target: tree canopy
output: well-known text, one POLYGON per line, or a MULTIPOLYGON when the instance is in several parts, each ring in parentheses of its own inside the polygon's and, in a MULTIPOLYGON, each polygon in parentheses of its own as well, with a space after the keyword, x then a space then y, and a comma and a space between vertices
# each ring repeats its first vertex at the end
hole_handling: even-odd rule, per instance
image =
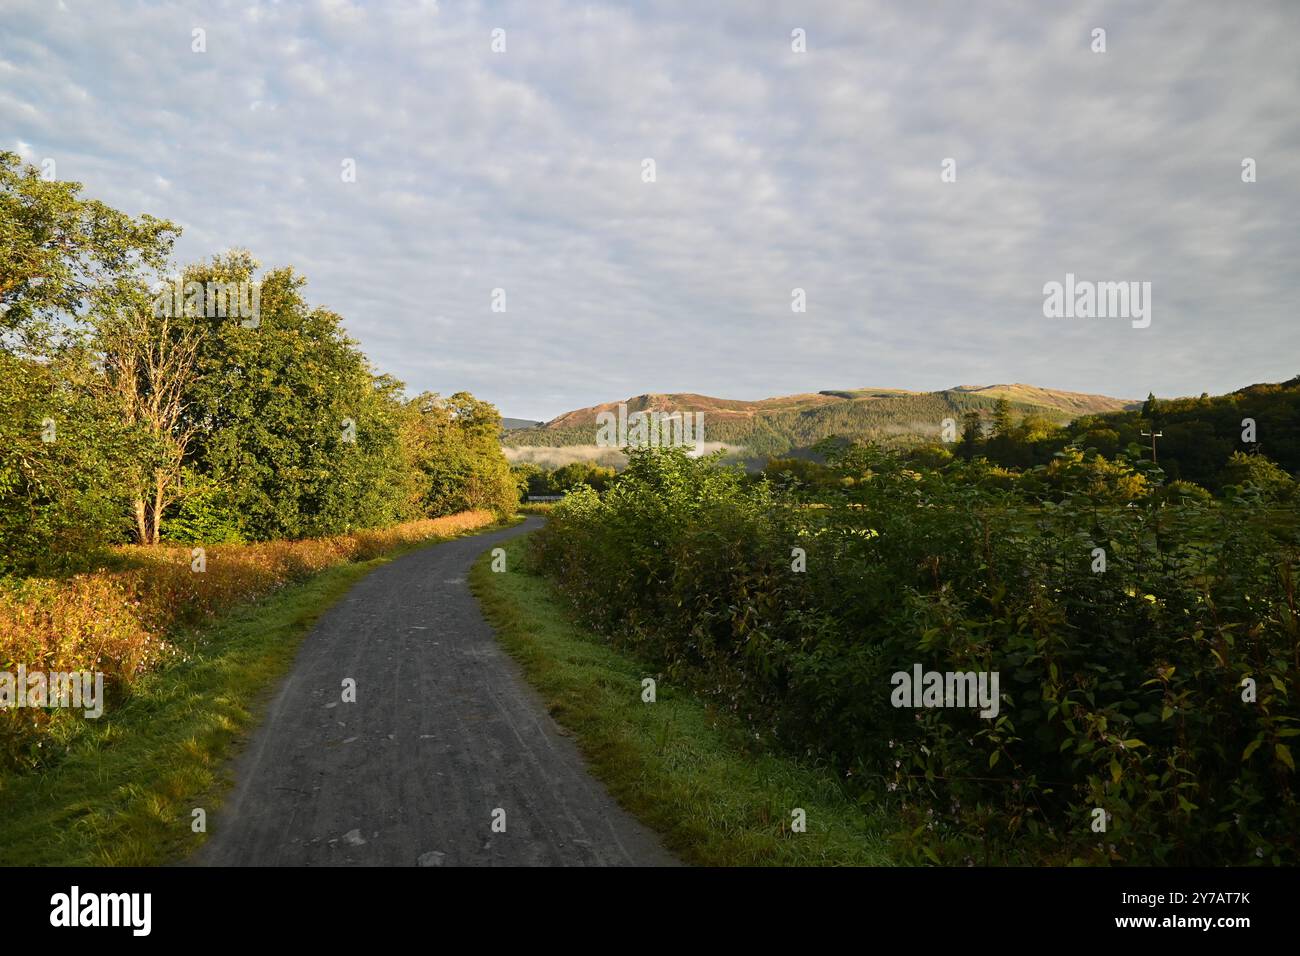
POLYGON ((306 278, 288 266, 265 271, 249 252, 236 249, 178 269, 168 259, 179 228, 163 219, 129 216, 81 194, 80 184, 51 181, 10 152, 0 155, 0 573, 71 567, 93 561, 97 552, 116 542, 260 540, 328 535, 480 507, 509 513, 518 501, 516 485, 496 439, 501 425, 497 409, 465 392, 408 398, 402 383, 376 369, 344 330, 342 316, 306 299, 306 278))

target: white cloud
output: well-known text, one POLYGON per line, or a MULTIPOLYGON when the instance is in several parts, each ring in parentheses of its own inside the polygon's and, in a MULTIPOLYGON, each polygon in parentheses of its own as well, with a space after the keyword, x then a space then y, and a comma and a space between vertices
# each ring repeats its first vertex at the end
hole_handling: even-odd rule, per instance
POLYGON ((77 4, 75 17, 53 17, 39 0, 9 2, 0 50, 0 128, 107 202, 184 222, 181 256, 198 259, 228 246, 248 246, 269 266, 292 262, 310 278, 309 295, 339 312, 377 364, 419 390, 473 390, 511 414, 534 418, 639 392, 687 390, 741 397, 864 385, 930 388, 971 381, 1018 381, 1122 395, 1220 390, 1295 374, 1300 134, 1293 52, 1300 24, 1295 4, 1141 6, 1103 2, 1069 9, 1008 2, 971 5, 813 3, 809 5, 661 2, 642 8, 587 3, 183 4, 157 8, 114 2, 77 4), (1064 274, 1154 282, 1155 318, 1149 330, 1041 318, 1041 285, 1064 274), (1241 157, 1258 159, 1260 182, 1240 183, 1241 157), (208 53, 190 53, 190 29, 207 26, 208 53), (1108 28, 1108 53, 1087 49, 1094 25, 1108 28), (807 289, 809 313, 790 313, 790 289, 807 289), (490 53, 489 32, 506 28, 509 53, 490 53), (357 158, 357 183, 339 182, 341 158, 357 158), (940 160, 957 159, 958 183, 939 182, 940 160), (808 53, 790 51, 792 27, 807 29, 808 53), (507 289, 508 313, 488 310, 494 287, 507 289), (658 182, 641 183, 642 158, 656 159, 658 182))

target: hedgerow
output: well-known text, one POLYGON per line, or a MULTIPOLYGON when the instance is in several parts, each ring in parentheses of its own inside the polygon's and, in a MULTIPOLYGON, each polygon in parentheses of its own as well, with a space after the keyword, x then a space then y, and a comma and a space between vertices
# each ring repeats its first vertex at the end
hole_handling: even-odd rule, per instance
POLYGON ((848 480, 809 499, 670 449, 633 452, 627 472, 603 496, 579 489, 553 509, 548 526, 535 536, 531 560, 564 591, 585 621, 749 722, 753 732, 777 746, 833 761, 849 786, 896 809, 898 850, 907 859, 945 863, 1239 864, 1296 862, 1300 825, 1290 740, 1300 732, 1292 694, 1300 671, 1294 522, 1274 521, 1277 507, 1249 487, 1221 502, 1164 494, 1159 471, 1065 451, 1051 465, 1014 482, 983 480, 964 462, 928 469, 871 449, 852 448, 834 466, 848 480), (925 671, 998 673, 1000 697, 996 718, 958 707, 904 708, 892 705, 892 675, 921 664, 925 671))

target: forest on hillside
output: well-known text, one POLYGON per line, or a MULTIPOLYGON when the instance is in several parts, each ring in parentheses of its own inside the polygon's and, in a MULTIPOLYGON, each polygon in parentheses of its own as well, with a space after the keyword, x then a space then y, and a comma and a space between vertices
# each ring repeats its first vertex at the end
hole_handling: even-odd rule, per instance
POLYGON ((984 460, 997 467, 1022 471, 1049 464, 1067 454, 1085 454, 1107 460, 1126 459, 1158 465, 1163 479, 1175 488, 1221 494, 1229 487, 1250 483, 1284 496, 1300 474, 1300 376, 1283 383, 1253 385, 1225 395, 1163 400, 1152 395, 1137 409, 1082 416, 1067 424, 1057 425, 1031 414, 1016 418, 1012 406, 1004 400, 996 400, 990 413, 981 410, 964 413, 954 442, 912 443, 913 452, 941 459, 948 456, 984 460))
MULTIPOLYGON (((827 438, 867 439, 889 445, 912 443, 939 435, 945 418, 960 418, 970 410, 991 414, 995 404, 994 398, 953 390, 939 392, 889 395, 851 400, 806 408, 764 411, 747 418, 705 416, 706 441, 741 446, 748 457, 766 457, 808 448, 827 438)), ((566 446, 591 445, 597 428, 594 419, 590 428, 536 428, 511 430, 503 436, 502 442, 511 446, 566 446)), ((1063 423, 1067 417, 1058 410, 1023 402, 1012 402, 1014 411, 1046 425, 1063 423)))
POLYGON ((1195 398, 1158 399, 1151 395, 1140 410, 1081 417, 1067 428, 1064 441, 1095 448, 1108 457, 1124 449, 1151 447, 1150 432, 1157 431, 1155 457, 1170 479, 1193 482, 1215 492, 1240 477, 1241 463, 1230 469, 1234 455, 1247 453, 1275 464, 1281 471, 1294 476, 1300 472, 1300 375, 1280 384, 1255 384, 1221 396, 1202 395, 1195 398))

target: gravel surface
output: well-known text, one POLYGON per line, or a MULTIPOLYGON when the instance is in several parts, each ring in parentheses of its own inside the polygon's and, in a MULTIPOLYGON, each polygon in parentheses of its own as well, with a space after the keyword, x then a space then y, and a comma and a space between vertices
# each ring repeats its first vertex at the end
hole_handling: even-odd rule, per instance
POLYGON ((448 866, 465 865, 674 865, 654 834, 627 815, 588 773, 579 754, 497 642, 466 582, 471 563, 485 550, 542 523, 537 517, 513 528, 441 543, 409 554, 370 573, 316 623, 259 728, 235 764, 236 789, 210 823, 210 839, 191 861, 201 865, 315 866, 330 865, 448 866), (356 703, 343 702, 344 679, 356 681, 356 703), (505 832, 494 832, 493 820, 504 820, 505 832))

